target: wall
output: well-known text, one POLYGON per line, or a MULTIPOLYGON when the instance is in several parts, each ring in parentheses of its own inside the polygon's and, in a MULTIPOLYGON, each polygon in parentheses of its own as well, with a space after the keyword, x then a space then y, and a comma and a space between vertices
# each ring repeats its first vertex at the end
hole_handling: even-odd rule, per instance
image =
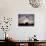
MULTIPOLYGON (((4 16, 8 17, 12 17, 13 19, 12 25, 10 31, 7 32, 9 33, 18 40, 26 40, 30 38, 28 37, 32 37, 35 33, 36 34, 38 39, 41 40, 42 40, 46 39, 45 36, 46 32, 45 34, 45 18, 46 12, 45 14, 46 10, 46 7, 43 3, 42 7, 37 8, 33 8, 32 5, 31 7, 28 0, 0 0, 0 20, 2 16, 3 18, 4 16), (35 17, 35 26, 33 27, 20 27, 16 24, 18 24, 18 14, 21 13, 25 13, 30 14, 28 13, 32 14, 32 13, 36 15, 34 15, 35 17)), ((4 37, 0 36, 0 39, 4 39, 4 37)), ((0 31, 0 35, 2 35, 2 31, 0 31)), ((3 34, 4 34, 4 33, 3 32, 3 34)))

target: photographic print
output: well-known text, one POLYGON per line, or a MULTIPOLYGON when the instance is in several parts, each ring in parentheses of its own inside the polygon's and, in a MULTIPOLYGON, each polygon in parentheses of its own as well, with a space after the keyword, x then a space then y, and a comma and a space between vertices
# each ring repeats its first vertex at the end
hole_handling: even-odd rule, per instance
POLYGON ((18 26, 34 26, 34 14, 18 14, 18 26))

